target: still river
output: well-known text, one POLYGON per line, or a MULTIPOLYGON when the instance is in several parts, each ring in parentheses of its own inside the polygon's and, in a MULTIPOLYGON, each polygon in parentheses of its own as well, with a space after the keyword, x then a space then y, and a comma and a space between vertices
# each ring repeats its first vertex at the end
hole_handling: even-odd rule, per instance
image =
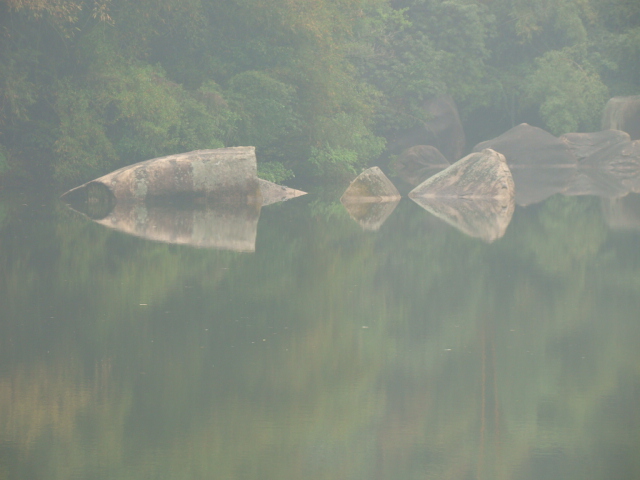
POLYGON ((517 208, 504 236, 490 243, 470 237, 404 198, 376 232, 361 228, 338 201, 314 194, 263 208, 256 217, 255 248, 203 248, 148 240, 105 227, 70 209, 53 196, 4 193, 0 200, 0 480, 96 479, 398 480, 421 479, 456 480, 630 480, 640 478, 640 197, 632 193, 622 202, 556 195, 539 204, 517 208))

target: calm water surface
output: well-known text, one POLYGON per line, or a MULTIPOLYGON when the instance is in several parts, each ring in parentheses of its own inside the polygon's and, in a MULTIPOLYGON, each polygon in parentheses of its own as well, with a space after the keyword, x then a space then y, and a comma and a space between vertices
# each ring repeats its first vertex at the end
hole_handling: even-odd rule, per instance
POLYGON ((0 479, 284 479, 619 480, 640 478, 640 219, 637 197, 629 197, 624 210, 593 197, 553 197, 541 204, 516 209, 505 236, 490 244, 465 235, 404 198, 378 232, 363 231, 340 204, 312 195, 261 209, 253 254, 149 241, 104 227, 46 196, 4 194, 0 199, 0 479))

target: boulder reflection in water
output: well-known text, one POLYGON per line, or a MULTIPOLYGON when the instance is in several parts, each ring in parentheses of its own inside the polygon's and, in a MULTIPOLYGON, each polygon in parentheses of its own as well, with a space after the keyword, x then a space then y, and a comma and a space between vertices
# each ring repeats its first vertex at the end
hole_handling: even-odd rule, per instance
POLYGON ((175 205, 149 204, 136 202, 116 204, 113 210, 105 217, 95 221, 100 224, 125 233, 151 240, 168 243, 245 252, 254 252, 258 221, 260 214, 260 206, 255 204, 185 205, 175 205))

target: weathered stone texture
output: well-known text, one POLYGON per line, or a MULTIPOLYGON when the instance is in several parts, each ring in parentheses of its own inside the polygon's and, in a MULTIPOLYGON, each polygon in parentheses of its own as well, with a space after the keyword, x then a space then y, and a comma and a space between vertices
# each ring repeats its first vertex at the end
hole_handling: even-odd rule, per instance
POLYGON ((472 153, 425 181, 409 193, 410 198, 424 197, 485 198, 513 198, 515 189, 511 173, 503 155, 491 149, 486 149, 481 152, 472 153))
POLYGON ((104 184, 118 202, 129 201, 141 201, 172 196, 180 196, 219 201, 235 201, 239 199, 246 202, 261 203, 261 192, 258 184, 255 147, 231 147, 211 150, 201 150, 152 159, 119 169, 69 191, 64 195, 70 195, 90 184, 104 184))
POLYGON ((409 197, 424 209, 468 235, 482 239, 487 242, 491 242, 504 235, 515 209, 514 194, 514 182, 503 155, 491 149, 486 149, 481 152, 472 153, 427 180, 410 192, 409 197))
POLYGON ((401 197, 398 191, 391 181, 386 176, 379 167, 372 167, 364 171, 353 180, 340 199, 341 203, 374 202, 398 201, 401 197))
POLYGON ((587 159, 598 152, 605 150, 615 145, 629 142, 630 138, 628 133, 618 130, 603 130, 605 131, 586 133, 566 133, 558 138, 568 147, 569 151, 580 165, 587 159))
POLYGON ((307 194, 307 192, 294 189, 273 183, 263 179, 258 179, 262 197, 262 206, 264 206, 298 197, 307 194))

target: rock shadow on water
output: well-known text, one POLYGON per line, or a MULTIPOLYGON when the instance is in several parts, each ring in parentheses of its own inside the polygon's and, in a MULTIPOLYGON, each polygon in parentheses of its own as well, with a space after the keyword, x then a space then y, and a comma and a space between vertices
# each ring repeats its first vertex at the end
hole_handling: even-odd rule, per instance
POLYGON ((365 231, 377 231, 391 214, 399 203, 401 197, 397 189, 379 167, 370 167, 353 180, 340 198, 342 204, 350 215, 365 231))
MULTIPOLYGON (((83 212, 98 224, 120 232, 148 240, 172 244, 240 252, 254 252, 261 206, 256 204, 230 203, 212 205, 174 199, 170 201, 134 202, 117 202, 108 214, 99 218, 91 217, 93 211, 83 212)), ((76 209, 73 205, 69 205, 72 209, 76 209)))
POLYGON ((604 218, 609 227, 615 230, 632 231, 640 231, 640 194, 636 193, 632 193, 621 198, 611 198, 602 200, 602 209, 604 218))
POLYGON ((614 130, 606 130, 601 132, 587 133, 569 133, 560 137, 567 145, 576 158, 578 167, 576 175, 563 191, 563 195, 592 195, 604 198, 620 198, 632 192, 640 192, 640 140, 631 141, 629 135, 625 132, 614 130))
MULTIPOLYGON (((83 214, 99 224, 124 233, 149 240, 172 244, 187 245, 195 247, 243 252, 255 252, 255 247, 258 222, 263 205, 248 201, 206 202, 200 198, 189 195, 172 195, 134 202, 126 201, 117 202, 109 190, 103 184, 95 183, 64 198, 70 208, 83 214)), ((265 188, 264 205, 270 205, 303 195, 304 192, 261 180, 260 186, 265 188)))
POLYGON ((490 244, 505 234, 515 209, 515 203, 494 199, 447 198, 425 197, 423 198, 412 198, 413 201, 428 212, 470 237, 478 238, 490 244))
POLYGON ((409 197, 420 206, 435 216, 443 220, 467 235, 491 243, 504 235, 515 210, 515 189, 513 179, 503 155, 490 149, 486 149, 481 152, 472 153, 441 172, 430 178, 410 192, 409 197))
POLYGON ((353 220, 357 222, 365 231, 378 231, 395 209, 400 201, 399 199, 394 201, 378 202, 343 203, 343 205, 353 220))

